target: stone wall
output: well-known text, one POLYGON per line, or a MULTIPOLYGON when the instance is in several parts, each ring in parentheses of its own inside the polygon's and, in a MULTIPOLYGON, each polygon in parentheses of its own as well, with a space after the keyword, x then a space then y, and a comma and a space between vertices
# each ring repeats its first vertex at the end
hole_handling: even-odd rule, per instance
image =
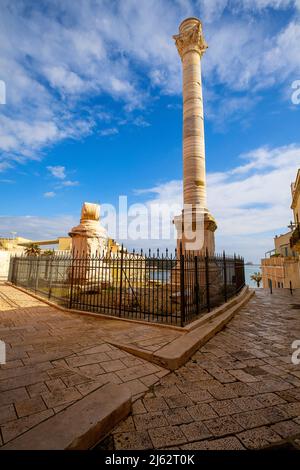
POLYGON ((262 267, 263 287, 268 289, 270 279, 272 282, 272 288, 289 288, 291 282, 293 288, 300 288, 300 262, 297 258, 275 257, 270 258, 262 260, 262 267))
POLYGON ((2 250, 0 250, 0 281, 6 281, 8 277, 9 268, 10 258, 14 253, 2 250))

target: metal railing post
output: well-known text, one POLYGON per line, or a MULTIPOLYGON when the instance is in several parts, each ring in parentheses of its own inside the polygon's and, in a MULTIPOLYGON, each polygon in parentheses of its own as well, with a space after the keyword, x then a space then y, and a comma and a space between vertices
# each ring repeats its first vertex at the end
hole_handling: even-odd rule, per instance
POLYGON ((209 264, 208 249, 206 249, 205 256, 205 273, 206 291, 206 297, 207 309, 209 313, 211 309, 210 304, 210 292, 209 273, 209 264))
POLYGON ((36 292, 38 288, 39 272, 39 266, 40 258, 38 257, 36 261, 36 271, 35 286, 35 292, 36 292))
POLYGON ((227 273, 226 258, 225 251, 223 251, 223 260, 224 278, 224 299, 226 303, 227 301, 227 273))
POLYGON ((235 284, 235 294, 239 289, 238 287, 239 283, 238 274, 236 258, 236 254, 234 254, 234 268, 235 284))
POLYGON ((119 315, 121 318, 122 310, 122 298, 123 280, 123 268, 124 252, 124 248, 122 243, 121 252, 121 256, 120 273, 120 285, 119 302, 119 315))
POLYGON ((74 280, 74 264, 76 261, 76 256, 74 251, 72 254, 72 259, 71 257, 72 263, 71 271, 70 286, 70 290, 69 305, 69 309, 72 309, 73 298, 74 280))
POLYGON ((181 312, 181 326, 184 326, 185 322, 185 313, 186 315, 185 306, 185 270, 184 272, 185 266, 185 260, 184 255, 182 251, 182 243, 180 243, 180 284, 181 312))
POLYGON ((13 282, 16 286, 18 282, 19 263, 19 260, 16 256, 14 266, 14 282, 13 282))
POLYGON ((194 259, 195 263, 195 293, 196 311, 197 316, 199 313, 199 287, 198 270, 198 256, 196 255, 194 259))
POLYGON ((48 296, 49 300, 51 298, 52 288, 52 269, 53 261, 51 256, 50 261, 49 278, 49 289, 48 296))
POLYGON ((10 277, 9 281, 13 284, 15 284, 15 271, 16 261, 16 257, 11 257, 10 261, 11 263, 11 268, 10 277))

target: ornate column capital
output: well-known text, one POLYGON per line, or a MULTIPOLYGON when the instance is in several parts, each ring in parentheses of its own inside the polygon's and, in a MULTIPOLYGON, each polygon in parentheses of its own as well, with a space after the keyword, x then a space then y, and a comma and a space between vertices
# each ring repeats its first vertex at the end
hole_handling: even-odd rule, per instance
POLYGON ((173 36, 179 54, 182 60, 185 53, 191 51, 195 51, 199 53, 201 58, 208 46, 204 38, 202 27, 202 23, 198 19, 194 18, 189 18, 182 22, 179 29, 181 33, 173 36))

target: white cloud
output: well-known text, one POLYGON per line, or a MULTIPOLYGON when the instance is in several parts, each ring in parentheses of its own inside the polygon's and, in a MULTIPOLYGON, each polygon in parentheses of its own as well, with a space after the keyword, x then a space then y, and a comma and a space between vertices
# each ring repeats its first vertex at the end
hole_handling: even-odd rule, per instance
POLYGON ((71 216, 43 217, 27 215, 28 216, 11 216, 0 216, 0 233, 4 236, 8 236, 13 231, 17 232, 17 236, 20 236, 34 240, 51 239, 57 238, 59 236, 66 236, 72 227, 78 223, 77 219, 71 216))
POLYGON ((42 195, 46 198, 52 198, 56 196, 56 193, 52 191, 48 191, 50 192, 46 192, 42 195))
MULTIPOLYGON (((277 232, 288 231, 287 226, 292 217, 292 213, 290 209, 291 201, 291 193, 290 184, 295 179, 300 160, 300 145, 291 145, 272 149, 266 147, 260 148, 241 156, 242 164, 226 172, 212 173, 207 174, 208 200, 209 209, 216 219, 218 226, 216 234, 217 246, 219 250, 225 249, 229 252, 239 252, 250 259, 258 260, 263 257, 265 252, 273 248, 273 237, 277 232)), ((146 198, 146 203, 150 205, 156 203, 169 205, 174 204, 182 205, 182 182, 176 180, 160 184, 152 188, 136 191, 136 194, 141 195, 154 194, 151 198, 146 198)), ((165 219, 166 224, 170 223, 165 219)))
POLYGON ((133 120, 134 125, 138 127, 144 127, 142 128, 149 127, 152 125, 150 123, 145 120, 142 116, 139 116, 133 120))
POLYGON ((238 0, 238 2, 244 9, 257 10, 262 10, 267 8, 280 9, 286 9, 293 6, 298 6, 298 0, 238 0))
POLYGON ((203 19, 208 22, 215 20, 216 18, 220 18, 224 12, 226 8, 231 9, 240 15, 243 11, 253 12, 257 13, 267 9, 282 10, 289 8, 295 7, 300 9, 300 5, 299 0, 198 0, 199 7, 203 13, 203 19))
MULTIPOLYGON (((112 2, 103 0, 53 1, 44 8, 44 2, 34 2, 29 7, 24 0, 12 3, 8 0, 3 0, 0 22, 0 61, 1 79, 6 83, 7 104, 1 108, 0 125, 0 147, 5 162, 24 162, 27 158, 41 159, 46 148, 66 138, 76 139, 98 130, 101 119, 98 108, 92 109, 87 106, 91 97, 105 94, 124 105, 124 110, 120 109, 119 119, 135 109, 145 108, 155 94, 181 94, 181 65, 172 37, 184 17, 198 14, 204 21, 205 34, 210 47, 203 60, 204 79, 207 90, 206 98, 214 102, 215 111, 208 116, 214 120, 218 114, 220 98, 209 93, 215 85, 224 85, 228 95, 233 91, 244 93, 240 98, 241 107, 245 107, 256 97, 255 90, 280 84, 300 71, 299 42, 299 0, 200 0, 196 3, 189 0, 131 0, 112 2), (268 12, 271 8, 277 10, 291 8, 286 20, 275 25, 268 12)), ((231 100, 229 95, 220 107, 222 113, 239 115, 240 111, 237 98, 231 100)), ((102 117, 110 110, 103 109, 102 117)), ((129 123, 134 124, 134 119, 128 119, 129 123)))
MULTIPOLYGON (((79 181, 75 181, 67 179, 66 180, 67 174, 66 167, 58 165, 56 166, 47 166, 47 169, 50 173, 55 179, 59 180, 59 183, 54 185, 54 189, 56 190, 68 187, 72 187, 79 186, 79 181)), ((56 194, 53 192, 49 192, 44 194, 44 196, 48 197, 52 197, 56 194)))
POLYGON ((0 160, 0 172, 3 172, 8 169, 11 168, 11 164, 10 163, 6 161, 2 161, 2 163, 0 160))
POLYGON ((54 66, 52 67, 45 67, 44 72, 53 88, 57 88, 63 93, 78 93, 84 91, 86 86, 85 82, 75 73, 66 69, 62 66, 54 66))
POLYGON ((66 170, 64 166, 48 166, 47 168, 53 177, 57 178, 58 179, 65 179, 66 177, 66 170))
POLYGON ((14 184, 15 182, 14 180, 8 179, 0 179, 0 182, 6 184, 14 184))
POLYGON ((61 184, 61 186, 67 187, 71 187, 78 186, 79 184, 79 182, 77 181, 65 180, 67 181, 63 181, 61 184))
POLYGON ((118 129, 115 127, 111 128, 103 129, 100 131, 100 135, 103 136, 108 136, 115 135, 119 133, 118 129))

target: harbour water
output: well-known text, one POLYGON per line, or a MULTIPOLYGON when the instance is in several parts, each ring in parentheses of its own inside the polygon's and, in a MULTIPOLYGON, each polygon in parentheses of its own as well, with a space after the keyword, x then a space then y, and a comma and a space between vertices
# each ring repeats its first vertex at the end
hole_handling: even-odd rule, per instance
MULTIPOLYGON (((245 277, 246 285, 247 283, 250 287, 254 287, 257 288, 257 284, 252 280, 251 279, 251 275, 255 273, 256 272, 260 272, 261 274, 261 269, 260 265, 245 265, 245 277)), ((261 288, 262 286, 262 282, 260 286, 261 288)))
MULTIPOLYGON (((256 272, 261 272, 261 270, 260 265, 245 265, 245 277, 246 285, 247 283, 250 287, 254 287, 257 288, 257 284, 252 280, 251 279, 251 275, 255 273, 256 272)), ((168 282, 170 274, 170 271, 153 271, 150 277, 152 280, 164 282, 168 282)), ((260 286, 261 288, 262 286, 262 282, 260 286)))

